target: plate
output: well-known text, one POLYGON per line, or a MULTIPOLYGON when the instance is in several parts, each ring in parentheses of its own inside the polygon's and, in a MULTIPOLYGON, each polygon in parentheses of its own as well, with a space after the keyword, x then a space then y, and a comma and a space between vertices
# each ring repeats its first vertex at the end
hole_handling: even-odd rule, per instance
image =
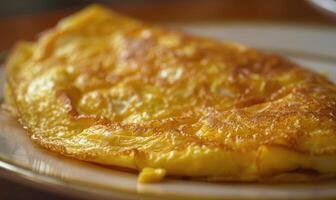
MULTIPOLYGON (((78 197, 96 199, 209 199, 311 199, 336 197, 336 181, 326 181, 315 183, 282 184, 232 183, 211 183, 183 180, 167 179, 160 183, 150 184, 140 184, 136 181, 137 175, 133 173, 122 171, 116 169, 70 159, 45 151, 31 142, 25 132, 13 118, 1 111, 0 116, 0 175, 15 181, 19 181, 45 190, 78 197)), ((328 27, 313 25, 303 25, 256 23, 201 23, 167 24, 166 26, 209 37, 242 43, 264 51, 280 54, 308 68, 327 75, 330 79, 336 83, 336 29, 328 27)), ((0 83, 2 88, 5 77, 3 67, 0 67, 0 83)))

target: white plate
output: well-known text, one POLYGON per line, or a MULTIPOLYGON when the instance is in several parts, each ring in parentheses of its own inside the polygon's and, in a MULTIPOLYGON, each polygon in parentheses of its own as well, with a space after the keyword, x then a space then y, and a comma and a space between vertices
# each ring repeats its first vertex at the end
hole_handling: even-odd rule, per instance
MULTIPOLYGON (((325 182, 305 184, 243 184, 221 183, 209 183, 192 181, 168 179, 161 183, 151 184, 137 184, 135 174, 119 171, 101 166, 65 158, 48 152, 32 144, 22 128, 11 118, 1 111, 0 116, 0 174, 9 178, 48 190, 65 194, 95 199, 102 198, 111 199, 115 198, 122 199, 158 199, 183 199, 189 198, 196 199, 285 199, 310 199, 336 197, 336 182, 325 182)), ((218 23, 216 24, 172 24, 168 26, 183 29, 193 33, 226 40, 240 42, 256 48, 281 54, 311 69, 328 74, 330 79, 336 82, 336 29, 317 26, 305 26, 282 24, 272 25, 268 24, 218 23)), ((4 80, 3 69, 0 70, 2 85, 4 80)))

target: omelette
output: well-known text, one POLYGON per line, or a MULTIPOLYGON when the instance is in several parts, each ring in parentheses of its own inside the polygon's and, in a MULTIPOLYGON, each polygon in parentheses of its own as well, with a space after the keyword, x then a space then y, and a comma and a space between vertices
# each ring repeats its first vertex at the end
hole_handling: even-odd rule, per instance
POLYGON ((77 13, 62 20, 53 28, 44 32, 35 42, 20 41, 14 48, 6 64, 5 107, 11 115, 15 116, 34 142, 48 150, 80 160, 139 171, 138 182, 159 182, 166 176, 207 181, 253 182, 313 180, 331 178, 336 175, 336 86, 325 77, 306 69, 280 56, 260 52, 239 44, 214 40, 148 24, 119 14, 97 5, 92 5, 77 13))

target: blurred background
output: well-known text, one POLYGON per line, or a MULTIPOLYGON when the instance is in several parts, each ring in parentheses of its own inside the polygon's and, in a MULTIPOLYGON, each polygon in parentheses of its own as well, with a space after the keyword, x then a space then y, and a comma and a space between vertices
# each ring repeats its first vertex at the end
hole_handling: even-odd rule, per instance
MULTIPOLYGON (((0 52, 5 52, 10 49, 17 40, 31 40, 37 37, 38 33, 54 25, 61 18, 92 3, 98 3, 103 4, 115 10, 137 18, 151 22, 160 24, 176 22, 201 22, 254 21, 262 21, 282 23, 320 24, 320 25, 336 27, 336 16, 333 14, 336 9, 336 0, 98 0, 98 1, 86 0, 0 0, 0 52)), ((58 196, 41 191, 15 183, 0 178, 0 199, 63 199, 63 197, 58 196)))
POLYGON ((273 21, 295 23, 313 23, 326 24, 335 26, 336 19, 332 13, 336 8, 336 0, 205 0, 104 0, 98 0, 96 1, 88 0, 2 0, 0 2, 0 37, 0 51, 10 48, 17 39, 34 39, 38 33, 47 28, 52 26, 61 18, 91 3, 99 3, 110 7, 117 11, 148 21, 156 23, 183 21, 230 21, 234 20, 245 21, 254 21, 258 20, 265 21, 273 21))

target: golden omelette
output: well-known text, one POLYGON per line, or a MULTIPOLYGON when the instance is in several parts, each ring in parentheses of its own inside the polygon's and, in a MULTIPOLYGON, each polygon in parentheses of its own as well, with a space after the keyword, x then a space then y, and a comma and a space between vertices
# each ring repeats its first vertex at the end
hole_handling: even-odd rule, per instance
POLYGON ((14 49, 6 65, 5 105, 19 120, 34 142, 49 150, 82 160, 142 171, 137 179, 141 182, 160 181, 166 174, 215 181, 308 180, 333 177, 336 173, 336 86, 325 78, 288 61, 282 57, 261 53, 241 45, 221 42, 149 25, 112 12, 99 6, 90 6, 82 11, 59 22, 56 27, 46 32, 35 42, 20 42, 14 49))

